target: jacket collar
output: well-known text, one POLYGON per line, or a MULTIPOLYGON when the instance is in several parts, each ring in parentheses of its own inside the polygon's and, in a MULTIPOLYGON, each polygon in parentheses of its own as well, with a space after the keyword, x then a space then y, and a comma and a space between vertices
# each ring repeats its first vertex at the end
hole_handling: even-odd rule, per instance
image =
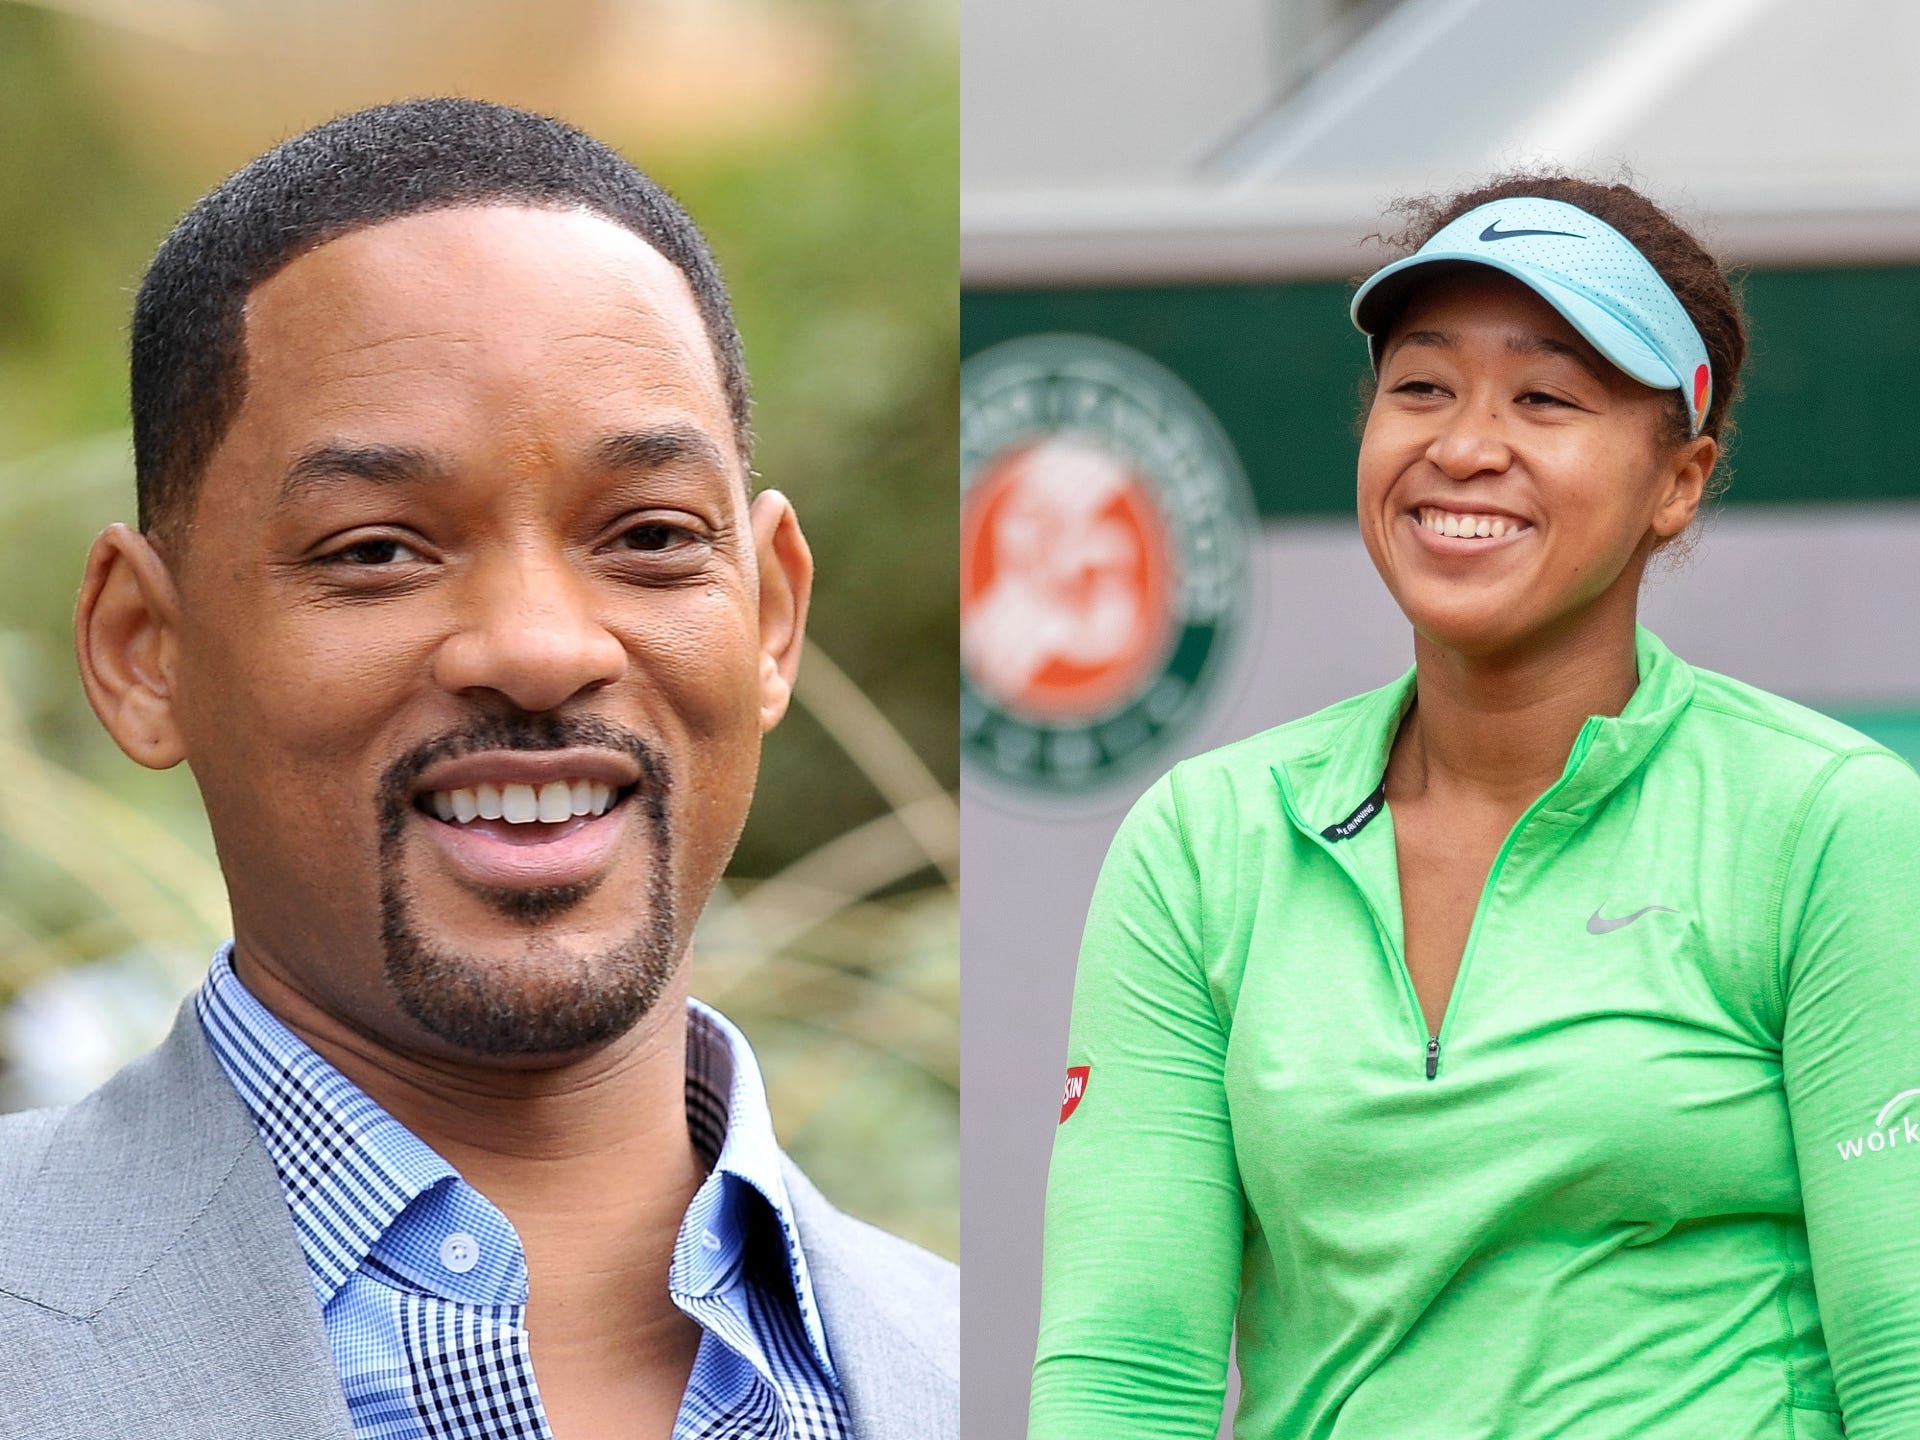
POLYGON ((74 1341, 41 1358, 35 1382, 51 1395, 73 1395, 89 1435, 123 1440, 183 1440, 202 1435, 271 1435, 289 1440, 352 1440, 351 1425, 326 1334, 276 1176, 242 1104, 207 1048, 189 1000, 162 1047, 122 1071, 88 1099, 44 1119, 52 1132, 31 1178, 13 1187, 15 1203, 0 1219, 0 1287, 76 1325, 74 1341))
MULTIPOLYGON (((7 1118, 0 1142, 32 1153, 4 1188, 11 1207, 0 1207, 0 1291, 85 1330, 37 1358, 35 1381, 102 1440, 186 1440, 205 1435, 272 1435, 278 1440, 352 1440, 351 1425, 310 1276, 277 1175, 248 1112, 210 1050, 189 999, 165 1042, 70 1110, 7 1118)), ((958 1440, 958 1285, 951 1266, 838 1212, 782 1154, 775 1162, 810 1269, 813 1294, 859 1440, 958 1440)))
MULTIPOLYGON (((1401 722, 1416 696, 1416 671, 1411 669, 1389 685, 1349 700, 1283 733, 1282 751, 1272 768, 1296 824, 1331 841, 1344 838, 1377 814, 1387 758, 1401 722)), ((1645 627, 1636 627, 1639 685, 1618 717, 1590 716, 1579 734, 1546 811, 1579 820, 1592 812, 1645 763, 1693 698, 1696 674, 1645 627)))
POLYGON ((798 1169, 783 1157, 783 1169, 801 1242, 811 1262, 814 1287, 857 1440, 958 1440, 960 1398, 958 1273, 952 1265, 836 1210, 798 1169))

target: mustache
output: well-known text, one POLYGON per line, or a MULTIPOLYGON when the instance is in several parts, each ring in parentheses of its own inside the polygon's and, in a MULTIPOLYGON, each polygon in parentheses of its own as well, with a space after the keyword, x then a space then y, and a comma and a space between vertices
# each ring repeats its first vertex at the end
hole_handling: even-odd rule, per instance
POLYGON ((503 750, 546 751, 573 748, 591 748, 613 751, 632 759, 640 775, 633 797, 656 828, 664 824, 666 803, 672 787, 670 769, 661 753, 635 732, 597 717, 507 712, 476 717, 467 724, 426 741, 394 760, 383 774, 379 790, 380 838, 383 848, 398 844, 418 778, 432 765, 478 752, 503 750))

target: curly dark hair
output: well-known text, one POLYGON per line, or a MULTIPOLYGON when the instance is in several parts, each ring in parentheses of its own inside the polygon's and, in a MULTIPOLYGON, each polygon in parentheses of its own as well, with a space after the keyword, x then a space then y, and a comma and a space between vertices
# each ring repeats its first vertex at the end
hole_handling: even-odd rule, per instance
MULTIPOLYGON (((1669 286, 1695 324, 1706 347, 1713 380, 1712 402, 1701 429, 1725 449, 1732 437, 1731 417, 1748 349, 1746 322, 1733 277, 1684 226, 1627 182, 1588 179, 1554 172, 1517 171, 1498 175, 1482 185, 1453 194, 1416 196, 1395 201, 1388 209, 1405 223, 1402 231, 1379 237, 1398 256, 1415 252, 1447 224, 1482 205, 1501 200, 1528 197, 1556 200, 1571 204, 1613 227, 1639 250, 1669 286)), ((1672 438, 1677 442, 1690 436, 1685 400, 1676 392, 1672 409, 1672 438)), ((1726 481, 1717 475, 1710 494, 1723 492, 1726 481)))

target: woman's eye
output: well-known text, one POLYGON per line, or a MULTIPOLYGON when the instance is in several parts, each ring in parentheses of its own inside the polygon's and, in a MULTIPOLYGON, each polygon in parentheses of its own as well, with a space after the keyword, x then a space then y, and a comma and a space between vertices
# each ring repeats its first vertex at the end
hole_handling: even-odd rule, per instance
POLYGON ((1400 383, 1394 387, 1394 393, 1423 396, 1442 394, 1441 388, 1435 382, 1424 380, 1407 380, 1400 383))
POLYGON ((1519 399, 1528 404, 1555 407, 1565 407, 1572 403, 1562 397, 1539 391, 1531 391, 1523 394, 1519 399))

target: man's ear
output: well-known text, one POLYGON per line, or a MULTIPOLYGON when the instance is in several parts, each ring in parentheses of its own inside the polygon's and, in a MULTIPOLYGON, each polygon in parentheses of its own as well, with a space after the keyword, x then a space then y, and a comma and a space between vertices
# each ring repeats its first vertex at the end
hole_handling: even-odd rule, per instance
POLYGON ((778 491, 765 490, 753 499, 749 513, 759 573, 760 684, 760 719, 763 732, 772 729, 786 713, 798 672, 813 577, 813 560, 790 501, 778 491))
POLYGON ((96 538, 89 553, 74 617, 76 653, 83 685, 94 712, 122 750, 136 762, 154 769, 168 768, 182 761, 186 751, 174 708, 179 606, 171 573, 148 537, 122 524, 113 524, 96 538))

